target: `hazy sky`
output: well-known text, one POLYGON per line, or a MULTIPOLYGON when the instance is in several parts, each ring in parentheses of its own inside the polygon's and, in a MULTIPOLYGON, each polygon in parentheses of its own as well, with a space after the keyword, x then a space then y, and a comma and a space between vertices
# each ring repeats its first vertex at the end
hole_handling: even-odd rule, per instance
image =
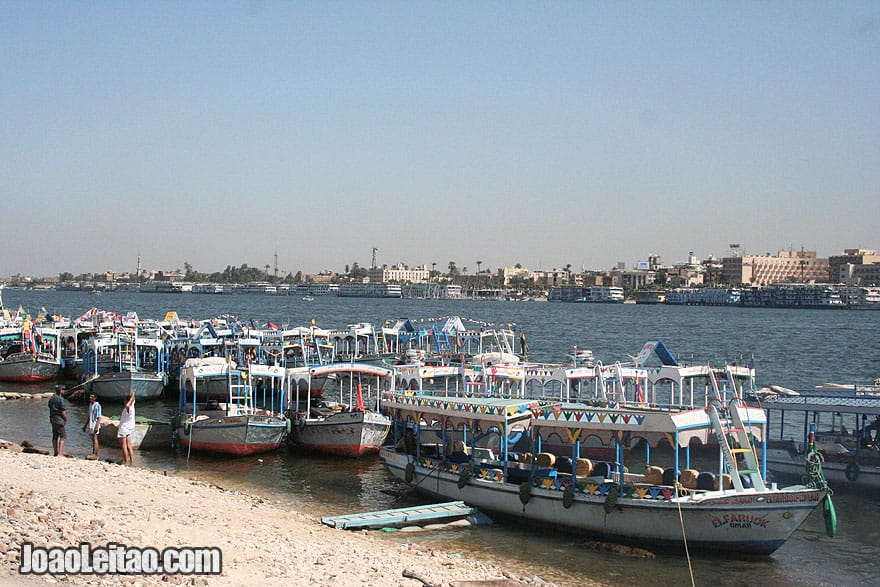
POLYGON ((856 246, 880 249, 880 2, 437 2, 399 1, 290 2, 42 2, 0 1, 0 197, 4 212, 0 275, 134 270, 139 252, 147 269, 194 268, 208 273, 232 265, 278 265, 281 271, 342 270, 346 264, 369 265, 372 247, 378 247, 378 263, 436 264, 445 270, 450 260, 472 271, 520 263, 529 268, 630 266, 654 252, 668 262, 728 253, 729 243, 740 243, 748 254, 804 247, 826 257, 856 246))

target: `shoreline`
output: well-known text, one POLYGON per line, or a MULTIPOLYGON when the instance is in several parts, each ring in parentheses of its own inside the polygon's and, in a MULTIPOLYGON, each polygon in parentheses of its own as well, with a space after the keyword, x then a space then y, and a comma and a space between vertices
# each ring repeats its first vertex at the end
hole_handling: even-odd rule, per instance
POLYGON ((0 489, 3 504, 0 510, 0 584, 43 584, 52 583, 112 585, 126 584, 143 585, 240 585, 244 584, 449 586, 551 584, 537 577, 517 576, 490 562, 411 544, 388 543, 370 533, 332 529, 308 514, 283 508, 261 497, 223 489, 215 485, 146 468, 125 466, 107 462, 24 453, 16 442, 0 441, 0 470, 4 471, 0 489), (113 543, 142 547, 204 546, 222 549, 222 575, 48 575, 25 578, 18 574, 20 545, 30 541, 36 546, 77 546, 84 541, 98 547, 113 543))

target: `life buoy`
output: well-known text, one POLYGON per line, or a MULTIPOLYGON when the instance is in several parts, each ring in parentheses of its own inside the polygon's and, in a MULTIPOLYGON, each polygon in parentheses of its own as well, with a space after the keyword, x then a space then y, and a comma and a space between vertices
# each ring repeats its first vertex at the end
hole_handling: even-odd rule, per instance
POLYGON ((855 482, 858 478, 860 473, 860 469, 857 463, 853 462, 853 463, 848 464, 845 470, 845 475, 847 479, 851 482, 855 482))

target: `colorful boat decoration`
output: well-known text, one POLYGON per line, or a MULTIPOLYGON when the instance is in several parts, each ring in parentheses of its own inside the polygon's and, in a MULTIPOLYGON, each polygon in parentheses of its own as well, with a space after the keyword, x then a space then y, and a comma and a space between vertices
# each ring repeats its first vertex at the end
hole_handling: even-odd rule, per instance
POLYGON ((762 410, 745 406, 736 401, 720 402, 721 391, 709 405, 658 408, 626 401, 594 401, 592 405, 545 399, 455 397, 394 391, 383 393, 382 406, 394 419, 396 437, 405 426, 414 430, 419 440, 414 455, 388 445, 379 452, 389 470, 410 487, 439 499, 459 499, 482 510, 493 511, 554 528, 559 527, 612 539, 680 549, 684 547, 768 555, 780 547, 826 497, 827 487, 820 483, 779 488, 765 482, 751 439, 765 440, 766 419, 762 410), (713 471, 690 468, 690 443, 706 444, 712 439, 724 449, 713 471), (594 461, 579 456, 581 438, 594 435, 616 450, 613 462, 594 461), (639 442, 647 446, 645 473, 630 473, 625 467, 626 454, 623 449, 639 442), (672 462, 664 469, 650 464, 651 449, 673 445, 672 462), (569 453, 548 453, 545 445, 568 444, 569 453))

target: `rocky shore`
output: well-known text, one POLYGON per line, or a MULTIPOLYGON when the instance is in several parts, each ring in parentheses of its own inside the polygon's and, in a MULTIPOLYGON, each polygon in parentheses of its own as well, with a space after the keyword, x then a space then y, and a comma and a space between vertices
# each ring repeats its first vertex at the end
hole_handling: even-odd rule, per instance
POLYGON ((518 577, 488 562, 384 540, 375 535, 330 529, 313 517, 279 507, 263 499, 177 476, 167 476, 159 472, 105 462, 24 453, 20 445, 0 440, 0 584, 155 585, 318 585, 447 586, 545 584, 539 577, 518 577), (148 575, 98 575, 22 577, 18 574, 21 544, 26 541, 38 546, 75 546, 86 541, 97 547, 113 543, 144 547, 210 546, 222 549, 223 574, 218 576, 148 575))

